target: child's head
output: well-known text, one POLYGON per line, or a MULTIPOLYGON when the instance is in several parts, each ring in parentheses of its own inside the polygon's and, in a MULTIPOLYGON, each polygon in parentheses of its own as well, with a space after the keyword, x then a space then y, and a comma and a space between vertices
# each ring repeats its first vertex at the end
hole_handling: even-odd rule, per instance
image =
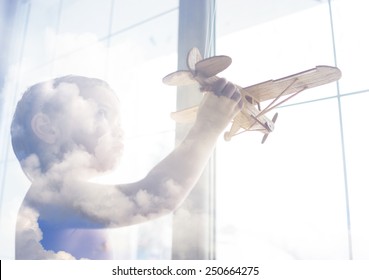
POLYGON ((122 131, 120 125, 119 103, 117 98, 107 83, 101 80, 79 76, 66 76, 33 85, 27 90, 17 105, 11 128, 11 132, 13 149, 24 170, 28 174, 26 165, 30 158, 36 157, 39 171, 44 173, 55 164, 60 164, 69 156, 75 156, 76 152, 88 155, 88 161, 83 163, 84 167, 93 168, 98 171, 106 171, 113 168, 122 149, 122 131))

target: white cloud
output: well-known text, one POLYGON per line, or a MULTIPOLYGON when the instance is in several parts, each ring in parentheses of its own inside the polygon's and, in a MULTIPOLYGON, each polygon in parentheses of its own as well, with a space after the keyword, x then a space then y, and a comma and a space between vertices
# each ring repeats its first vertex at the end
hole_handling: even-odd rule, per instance
POLYGON ((75 259, 72 255, 67 253, 63 251, 55 252, 49 250, 45 250, 40 242, 42 238, 42 233, 39 227, 37 220, 39 216, 36 210, 33 209, 26 206, 21 208, 19 213, 17 222, 16 239, 16 259, 49 259, 68 260, 75 259))

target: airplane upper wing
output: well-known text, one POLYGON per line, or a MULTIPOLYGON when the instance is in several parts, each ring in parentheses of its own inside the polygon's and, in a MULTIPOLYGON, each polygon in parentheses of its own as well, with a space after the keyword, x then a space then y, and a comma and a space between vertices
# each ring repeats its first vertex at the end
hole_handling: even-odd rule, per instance
POLYGON ((305 89, 311 88, 329 83, 338 80, 341 76, 341 72, 338 68, 329 66, 318 66, 308 70, 289 76, 276 80, 271 80, 247 87, 241 89, 241 91, 254 98, 257 102, 262 102, 266 100, 277 98, 281 95, 285 95, 292 94, 305 89))

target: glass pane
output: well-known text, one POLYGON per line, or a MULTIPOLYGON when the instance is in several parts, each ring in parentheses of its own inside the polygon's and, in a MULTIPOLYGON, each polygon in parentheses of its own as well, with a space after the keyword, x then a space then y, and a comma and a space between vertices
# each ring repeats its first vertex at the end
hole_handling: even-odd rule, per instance
POLYGON ((115 0, 113 13, 112 32, 113 34, 134 26, 143 22, 171 11, 178 8, 179 4, 179 0, 157 0, 153 1, 149 0, 142 0, 138 1, 134 0, 115 0))
POLYGON ((109 55, 109 62, 108 79, 112 85, 116 88, 121 98, 124 109, 123 114, 123 118, 126 129, 126 134, 127 138, 140 136, 152 133, 174 130, 175 122, 169 118, 170 112, 175 111, 176 88, 168 86, 162 83, 162 78, 173 71, 177 68, 176 46, 177 42, 176 36, 177 32, 177 25, 172 23, 177 21, 178 11, 175 11, 153 20, 146 24, 139 26, 113 37, 110 44, 109 55))
POLYGON ((15 157, 11 157, 10 159, 0 164, 1 172, 0 174, 3 185, 0 190, 2 199, 0 207, 0 228, 1 226, 0 243, 1 250, 0 253, 1 259, 14 259, 15 255, 15 225, 19 208, 23 200, 23 196, 27 191, 29 186, 29 182, 22 170, 18 162, 15 157))
POLYGON ((269 137, 265 144, 260 144, 262 136, 259 132, 249 132, 235 137, 229 142, 220 141, 217 151, 217 194, 218 258, 302 259, 334 259, 347 258, 348 252, 344 182, 343 178, 337 102, 333 99, 280 109, 275 131, 269 137))
MULTIPOLYGON (((217 54, 229 55, 233 62, 225 72, 219 75, 243 87, 273 79, 277 79, 312 68, 318 65, 327 65, 334 66, 334 61, 329 14, 329 8, 327 4, 321 4, 312 8, 304 10, 257 25, 226 34, 219 34, 217 41, 217 54)), ((287 103, 293 103, 322 98, 336 94, 336 87, 333 83, 322 87, 311 89, 298 95, 287 103)), ((259 14, 265 11, 259 7, 249 6, 246 0, 237 10, 245 10, 252 14, 259 14)), ((218 8, 218 27, 225 23, 232 13, 225 14, 218 8)), ((218 1, 221 3, 226 1, 218 1)))
POLYGON ((88 0, 63 0, 60 20, 59 29, 59 33, 91 33, 96 35, 99 39, 108 35, 109 30, 109 26, 111 18, 111 10, 112 0, 96 0, 92 1, 88 0))
POLYGON ((282 0, 278 1, 270 0, 265 0, 261 1, 257 0, 234 0, 230 1, 222 0, 217 0, 217 10, 219 16, 217 20, 218 26, 217 31, 220 36, 237 31, 238 30, 244 29, 264 23, 285 16, 319 5, 318 1, 302 0, 297 1, 293 0, 282 0))
POLYGON ((369 222, 367 216, 369 209, 369 191, 368 187, 369 183, 368 175, 368 170, 369 148, 368 149, 369 136, 364 127, 366 122, 367 113, 367 105, 369 101, 369 91, 361 94, 349 96, 342 98, 342 107, 343 121, 345 136, 346 157, 348 178, 349 196, 351 219, 351 231, 353 239, 353 254, 356 259, 369 259, 369 222))
MULTIPOLYGON (((279 259, 348 259, 350 255, 347 215, 345 175, 343 165, 339 104, 336 98, 337 94, 337 85, 333 83, 300 93, 285 104, 289 106, 277 109, 279 115, 275 129, 264 145, 260 144, 263 134, 256 132, 248 132, 233 138, 230 143, 221 141, 217 150, 217 222, 218 244, 217 257, 223 259, 246 258, 279 259)), ((242 1, 234 13, 224 13, 218 8, 218 25, 229 24, 231 32, 218 33, 217 53, 232 56, 233 64, 221 75, 243 87, 268 80, 282 77, 321 65, 335 65, 334 45, 330 16, 330 7, 328 1, 313 4, 308 1, 299 1, 300 5, 293 6, 288 0, 269 6, 261 6, 251 1, 242 1), (250 23, 250 18, 243 20, 237 16, 241 10, 254 15, 255 23, 250 23), (239 25, 231 27, 230 22, 235 22, 239 25), (236 21, 230 21, 234 15, 236 21)), ((219 5, 225 5, 225 1, 218 0, 219 5)))
MULTIPOLYGON (((16 102, 27 87, 35 83, 63 75, 72 74, 101 78, 107 81, 116 92, 120 100, 119 106, 123 111, 123 122, 125 126, 125 156, 115 171, 96 179, 96 182, 115 183, 126 183, 140 179, 160 160, 173 149, 175 137, 175 123, 170 120, 170 112, 175 109, 176 88, 163 85, 162 78, 176 69, 177 32, 178 10, 173 10, 160 16, 156 12, 167 9, 158 6, 152 10, 146 10, 146 16, 152 19, 111 37, 109 31, 111 1, 99 0, 92 1, 76 0, 63 1, 60 6, 40 1, 32 1, 29 25, 26 36, 26 42, 15 55, 18 59, 10 70, 10 74, 3 92, 7 110, 5 116, 1 120, 1 147, 8 147, 0 150, 0 178, 1 184, 0 209, 0 239, 1 255, 5 258, 14 258, 14 239, 15 223, 19 207, 30 185, 11 149, 9 129, 16 102), (56 11, 61 15, 59 28, 54 25, 57 19, 56 11)), ((109 236, 114 245, 113 257, 120 259, 169 259, 171 255, 171 215, 145 224, 117 229, 109 229, 109 236)), ((136 23, 140 22, 142 14, 136 0, 129 8, 133 11, 129 14, 132 20, 137 17, 136 23)), ((23 22, 25 18, 16 18, 23 22)))
POLYGON ((57 35, 59 46, 59 50, 65 50, 66 54, 58 57, 53 61, 52 70, 53 76, 61 76, 68 75, 72 73, 76 75, 82 75, 91 77, 95 77, 103 79, 105 78, 107 70, 107 60, 108 50, 106 41, 97 41, 96 38, 92 37, 85 33, 81 34, 76 33, 74 37, 75 41, 71 40, 63 35, 57 35), (66 51, 71 47, 76 47, 79 43, 81 47, 79 50, 70 52, 66 51), (63 44, 64 49, 60 49, 63 44))
POLYGON ((369 81, 366 69, 369 62, 369 57, 367 54, 369 47, 369 37, 366 35, 369 24, 369 20, 367 13, 369 6, 368 1, 362 0, 336 0, 332 2, 333 25, 334 24, 337 59, 338 64, 342 70, 343 74, 342 80, 340 82, 341 94, 365 90, 369 88, 369 81))
POLYGON ((24 48, 23 68, 29 70, 46 63, 50 63, 55 54, 55 34, 57 29, 60 6, 60 0, 53 0, 47 2, 45 1, 41 4, 34 1, 32 3, 28 21, 27 31, 24 48))
MULTIPOLYGON (((58 57, 71 52, 80 50, 85 47, 102 38, 108 37, 111 14, 111 0, 106 1, 98 0, 93 1, 85 0, 64 0, 60 6, 59 15, 59 21, 56 30, 45 29, 45 33, 47 32, 48 41, 54 44, 54 57, 58 57)), ((48 22, 46 17, 45 22, 48 22)))

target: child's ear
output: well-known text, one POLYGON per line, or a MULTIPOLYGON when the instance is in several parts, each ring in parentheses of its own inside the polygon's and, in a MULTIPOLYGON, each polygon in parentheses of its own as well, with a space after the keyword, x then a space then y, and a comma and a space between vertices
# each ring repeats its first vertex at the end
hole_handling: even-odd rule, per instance
POLYGON ((46 143, 51 144, 55 143, 57 139, 57 130, 56 130, 48 116, 42 113, 38 113, 32 118, 31 125, 32 129, 36 136, 46 143))

